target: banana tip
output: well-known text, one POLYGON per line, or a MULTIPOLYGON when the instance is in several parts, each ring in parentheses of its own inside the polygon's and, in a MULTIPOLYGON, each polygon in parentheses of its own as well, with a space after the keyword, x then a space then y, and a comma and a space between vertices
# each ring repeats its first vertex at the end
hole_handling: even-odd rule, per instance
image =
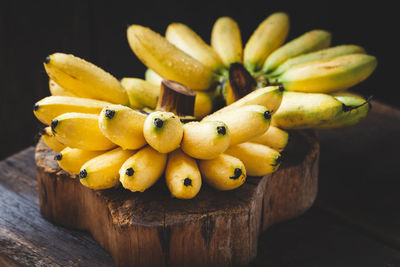
POLYGON ((50 56, 46 56, 44 59, 44 63, 47 64, 50 62, 50 56))

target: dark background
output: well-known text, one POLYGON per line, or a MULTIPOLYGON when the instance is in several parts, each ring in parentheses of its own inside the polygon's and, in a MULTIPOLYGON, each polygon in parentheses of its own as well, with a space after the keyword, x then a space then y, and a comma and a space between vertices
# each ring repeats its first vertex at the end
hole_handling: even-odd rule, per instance
POLYGON ((0 1, 0 137, 1 141, 0 160, 34 143, 39 127, 37 120, 33 117, 32 106, 36 101, 48 95, 48 80, 42 65, 42 60, 46 55, 56 52, 72 53, 94 63, 120 78, 125 76, 142 77, 145 69, 129 48, 126 38, 126 27, 130 24, 141 24, 163 34, 168 24, 172 22, 183 22, 193 29, 209 43, 211 27, 219 16, 231 16, 239 23, 244 43, 260 22, 271 13, 277 11, 286 11, 292 20, 289 40, 307 31, 318 28, 331 31, 333 35, 333 45, 350 43, 360 45, 366 48, 367 52, 378 57, 378 67, 374 74, 365 82, 359 85, 355 90, 366 95, 374 95, 376 99, 394 106, 400 107, 400 101, 396 98, 399 89, 397 82, 400 76, 397 72, 398 48, 398 15, 394 6, 381 1, 360 2, 342 1, 239 1, 189 1, 185 2, 171 1, 131 1, 127 2, 75 1, 0 1))

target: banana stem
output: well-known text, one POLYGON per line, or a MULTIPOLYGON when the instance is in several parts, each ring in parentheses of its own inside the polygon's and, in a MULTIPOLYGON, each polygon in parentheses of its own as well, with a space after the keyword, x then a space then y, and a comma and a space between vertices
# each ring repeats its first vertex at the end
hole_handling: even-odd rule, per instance
POLYGON ((180 83, 170 80, 163 80, 161 84, 160 96, 159 97, 156 109, 158 110, 172 112, 179 116, 193 116, 194 112, 194 108, 196 93, 191 89, 180 83))
POLYGON ((360 108, 360 107, 365 105, 366 104, 370 104, 370 102, 373 98, 373 95, 370 96, 366 99, 364 103, 360 104, 361 105, 353 106, 345 105, 344 103, 342 104, 343 108, 344 113, 345 112, 348 112, 355 109, 360 108))
POLYGON ((229 72, 229 82, 236 99, 239 99, 245 96, 254 90, 257 86, 257 82, 253 77, 246 69, 242 64, 238 63, 233 63, 230 65, 229 72))

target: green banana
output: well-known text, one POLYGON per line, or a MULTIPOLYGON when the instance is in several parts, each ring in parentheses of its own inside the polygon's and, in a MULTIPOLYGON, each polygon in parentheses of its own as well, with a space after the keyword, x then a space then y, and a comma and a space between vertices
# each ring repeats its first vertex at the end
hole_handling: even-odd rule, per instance
POLYGON ((153 70, 164 78, 172 80, 183 84, 192 89, 201 90, 206 90, 210 88, 215 81, 216 77, 211 69, 207 67, 172 44, 159 34, 146 27, 138 25, 131 25, 127 30, 127 36, 131 48, 138 58, 149 68, 153 70))
POLYGON ((343 104, 332 96, 325 94, 307 93, 284 91, 282 102, 276 113, 272 116, 271 125, 284 129, 300 129, 313 128, 326 121, 334 120, 343 110, 343 104))
POLYGON ((268 75, 270 77, 279 76, 293 66, 308 62, 319 60, 324 60, 333 58, 345 55, 353 54, 357 54, 359 53, 364 54, 365 52, 364 48, 356 45, 341 45, 337 46, 323 49, 317 51, 304 54, 291 58, 287 60, 276 68, 273 72, 268 75))
POLYGON ((277 12, 267 17, 257 28, 251 36, 245 46, 244 51, 244 65, 249 72, 253 73, 258 71, 262 66, 267 57, 276 49, 282 45, 286 39, 289 31, 289 18, 287 14, 281 12, 277 12))
POLYGON ((46 57, 44 64, 45 69, 50 78, 62 87, 71 92, 76 96, 101 100, 116 104, 129 105, 129 100, 126 91, 115 77, 93 64, 75 56, 61 53, 56 53, 46 57))
POLYGON ((363 81, 370 76, 375 69, 377 64, 377 60, 374 56, 363 54, 351 54, 329 59, 310 62, 293 66, 281 75, 269 81, 276 83, 282 84, 285 90, 312 93, 328 93, 347 89, 363 81))
POLYGON ((266 59, 262 68, 262 72, 269 73, 276 69, 279 65, 283 63, 290 58, 298 56, 302 54, 311 52, 319 50, 325 48, 329 47, 331 42, 331 35, 329 32, 322 30, 314 30, 308 32, 293 40, 287 43, 270 54, 266 59))

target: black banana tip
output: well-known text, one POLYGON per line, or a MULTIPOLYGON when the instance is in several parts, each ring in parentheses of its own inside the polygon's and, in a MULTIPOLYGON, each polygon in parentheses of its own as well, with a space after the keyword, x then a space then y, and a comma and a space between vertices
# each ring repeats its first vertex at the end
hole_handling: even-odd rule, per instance
POLYGON ((264 112, 264 117, 266 120, 270 120, 271 118, 271 112, 268 110, 264 112))
POLYGON ((225 135, 226 133, 226 128, 223 126, 218 126, 217 129, 218 134, 225 135))
POLYGON ((50 56, 46 56, 44 59, 44 63, 47 64, 50 62, 50 56))
POLYGON ((79 177, 82 178, 86 178, 87 176, 87 171, 84 169, 80 171, 79 177))
POLYGON ((280 92, 283 92, 285 90, 283 86, 281 85, 280 84, 278 88, 280 92))
POLYGON ((55 128, 56 128, 58 124, 58 120, 57 119, 53 119, 51 122, 51 128, 53 132, 55 132, 55 128))
POLYGON ((234 180, 239 178, 242 174, 242 172, 241 168, 235 168, 234 173, 234 175, 229 177, 230 179, 234 179, 234 180))
POLYGON ((35 111, 37 111, 39 108, 39 104, 37 103, 35 103, 33 109, 35 111))
POLYGON ((133 176, 134 172, 133 168, 130 168, 126 169, 126 173, 125 171, 126 175, 131 176, 133 176))
POLYGON ((185 178, 184 181, 184 186, 192 186, 192 180, 189 178, 185 178))
POLYGON ((112 119, 115 115, 115 110, 113 110, 107 109, 105 112, 105 117, 110 118, 108 119, 112 119))
POLYGON ((154 121, 154 125, 159 128, 162 128, 163 126, 164 121, 163 120, 159 118, 155 118, 154 121))
POLYGON ((63 154, 59 153, 58 154, 54 156, 54 159, 58 161, 62 160, 62 155, 63 154))

